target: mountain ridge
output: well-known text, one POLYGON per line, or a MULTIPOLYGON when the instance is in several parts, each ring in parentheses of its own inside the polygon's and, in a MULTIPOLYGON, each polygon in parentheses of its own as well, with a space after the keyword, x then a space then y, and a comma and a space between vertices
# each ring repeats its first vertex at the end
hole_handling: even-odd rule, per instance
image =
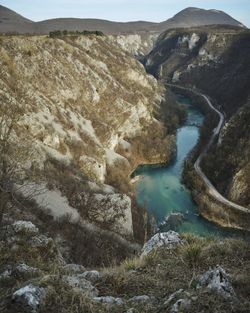
POLYGON ((177 13, 171 18, 159 23, 147 21, 139 21, 119 22, 102 19, 83 18, 57 18, 44 20, 36 22, 30 20, 12 10, 0 5, 0 32, 5 33, 13 32, 24 33, 46 34, 54 30, 63 30, 65 29, 73 31, 92 30, 99 30, 107 34, 121 34, 147 32, 161 33, 163 31, 170 28, 181 27, 190 27, 202 25, 207 25, 220 24, 244 27, 244 25, 226 13, 222 11, 212 9, 210 10, 189 7, 177 13))

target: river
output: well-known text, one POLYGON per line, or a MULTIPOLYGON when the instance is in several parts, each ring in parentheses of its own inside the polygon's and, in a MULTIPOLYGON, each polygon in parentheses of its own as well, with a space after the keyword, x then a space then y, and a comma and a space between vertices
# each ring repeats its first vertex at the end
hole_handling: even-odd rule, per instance
POLYGON ((177 154, 175 160, 169 165, 165 167, 149 166, 141 166, 137 168, 134 174, 140 177, 136 184, 136 193, 137 203, 147 209, 155 218, 162 231, 171 229, 180 232, 189 232, 204 236, 211 235, 225 236, 234 234, 233 232, 218 226, 201 217, 198 213, 197 207, 192 198, 190 192, 182 182, 183 163, 190 151, 194 148, 198 141, 199 137, 199 126, 203 124, 204 117, 197 107, 193 105, 190 99, 183 96, 177 95, 178 102, 186 107, 188 114, 185 124, 177 130, 177 154), (173 216, 165 226, 160 224, 166 219, 164 218, 174 213, 179 213, 183 215, 173 216))

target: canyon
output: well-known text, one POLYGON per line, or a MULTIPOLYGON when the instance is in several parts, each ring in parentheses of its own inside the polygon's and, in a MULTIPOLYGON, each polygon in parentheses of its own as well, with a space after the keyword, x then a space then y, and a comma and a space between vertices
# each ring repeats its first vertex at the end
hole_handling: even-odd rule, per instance
POLYGON ((92 20, 58 19, 40 22, 33 22, 1 6, 0 17, 0 154, 0 310, 7 313, 88 312, 209 312, 214 313, 219 306, 220 313, 246 313, 250 310, 249 296, 249 190, 249 151, 250 32, 245 26, 221 11, 187 8, 165 22, 157 24, 145 22, 125 23, 92 20), (140 171, 141 166, 147 169, 156 168, 160 178, 164 172, 178 171, 176 177, 170 177, 169 186, 160 186, 151 197, 155 202, 149 207, 149 201, 139 202, 137 197, 138 185, 144 193, 145 182, 151 187, 157 188, 146 172, 140 171), (182 203, 181 211, 185 216, 189 202, 194 216, 178 234, 172 225, 167 231, 161 231, 160 226, 179 215, 177 203, 182 203), (179 192, 170 215, 164 216, 164 208, 156 207, 162 192, 164 197, 174 191, 175 184, 179 192), (208 233, 196 232, 194 224, 201 220, 213 231, 208 233), (216 224, 241 231, 221 230, 217 239, 214 224, 210 224, 199 215, 216 224), (185 126, 190 131, 181 140, 185 145, 184 153, 178 143, 185 126), (52 37, 48 32, 66 29, 72 31, 52 37), (102 32, 78 34, 76 30, 93 30, 93 26, 102 32), (180 194, 184 192, 188 200, 183 203, 180 194), (16 33, 18 25, 21 34, 16 33))

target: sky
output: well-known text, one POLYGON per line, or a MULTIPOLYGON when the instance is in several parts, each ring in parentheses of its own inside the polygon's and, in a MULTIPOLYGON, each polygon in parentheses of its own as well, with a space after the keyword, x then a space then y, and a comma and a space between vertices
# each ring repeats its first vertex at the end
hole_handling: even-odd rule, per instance
POLYGON ((213 9, 222 10, 229 14, 250 28, 250 0, 163 0, 0 0, 0 4, 7 7, 32 20, 37 21, 51 18, 62 17, 95 18, 106 19, 116 21, 126 21, 143 20, 160 22, 165 20, 187 7, 197 7, 207 9, 213 9))

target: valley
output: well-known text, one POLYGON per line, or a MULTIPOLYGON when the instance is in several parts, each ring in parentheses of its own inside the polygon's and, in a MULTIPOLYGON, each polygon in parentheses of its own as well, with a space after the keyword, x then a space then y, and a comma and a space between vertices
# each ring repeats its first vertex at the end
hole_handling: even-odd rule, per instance
POLYGON ((165 21, 156 23, 143 21, 123 23, 97 19, 58 18, 34 22, 5 7, 0 5, 0 311, 4 313, 97 313, 162 313, 248 313, 250 309, 250 246, 249 242, 250 220, 250 112, 249 108, 250 72, 250 30, 240 22, 222 11, 212 9, 186 8, 165 21))

